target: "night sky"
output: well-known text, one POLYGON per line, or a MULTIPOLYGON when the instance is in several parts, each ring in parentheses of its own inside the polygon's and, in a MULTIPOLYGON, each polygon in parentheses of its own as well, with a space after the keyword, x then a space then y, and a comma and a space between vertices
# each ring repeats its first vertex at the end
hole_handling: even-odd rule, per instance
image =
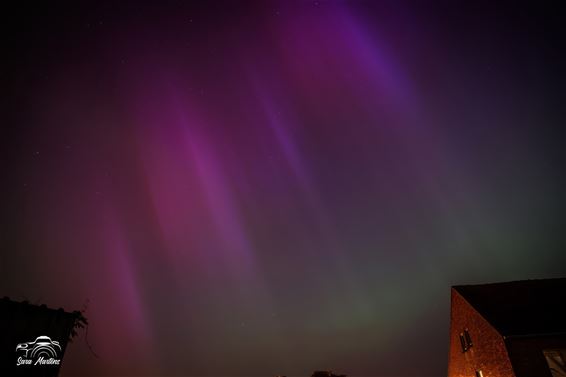
POLYGON ((154 2, 26 3, 2 12, 4 114, 2 128, 0 295, 71 311, 83 309, 90 322, 88 341, 98 358, 89 350, 84 333, 68 347, 61 372, 65 376, 131 376, 144 375, 241 376, 307 375, 316 369, 331 369, 353 376, 445 376, 447 369, 450 285, 565 276, 566 152, 565 118, 566 88, 562 14, 549 3, 522 5, 515 2, 319 1, 154 2))

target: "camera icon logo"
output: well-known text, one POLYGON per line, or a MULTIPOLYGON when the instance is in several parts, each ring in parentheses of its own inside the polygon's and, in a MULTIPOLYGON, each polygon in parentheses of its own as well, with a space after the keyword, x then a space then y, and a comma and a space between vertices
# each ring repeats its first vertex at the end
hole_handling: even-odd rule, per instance
POLYGON ((56 341, 52 341, 50 337, 46 336, 38 336, 35 340, 31 342, 19 343, 16 348, 16 352, 21 351, 23 352, 25 358, 35 359, 39 357, 56 358, 61 349, 60 343, 56 341))

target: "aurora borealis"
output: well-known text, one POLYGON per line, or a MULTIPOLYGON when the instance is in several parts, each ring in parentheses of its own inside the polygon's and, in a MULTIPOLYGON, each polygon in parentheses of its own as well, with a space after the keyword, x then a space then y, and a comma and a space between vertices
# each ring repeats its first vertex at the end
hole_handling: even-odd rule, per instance
POLYGON ((316 369, 331 369, 353 376, 446 376, 450 285, 565 276, 564 230, 566 168, 564 122, 564 71, 566 56, 559 37, 559 12, 548 5, 480 1, 469 4, 382 1, 317 1, 201 2, 136 2, 24 5, 9 15, 8 69, 3 73, 10 97, 3 135, 2 253, 0 259, 0 296, 74 310, 85 308, 89 320, 88 341, 98 358, 90 352, 83 335, 68 347, 62 369, 62 376, 273 376, 277 374, 305 376, 316 369))

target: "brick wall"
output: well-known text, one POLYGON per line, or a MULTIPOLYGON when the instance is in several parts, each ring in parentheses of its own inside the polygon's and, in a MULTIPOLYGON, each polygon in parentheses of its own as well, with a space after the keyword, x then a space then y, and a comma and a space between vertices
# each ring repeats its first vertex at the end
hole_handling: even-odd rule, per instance
POLYGON ((483 377, 515 377, 507 352, 503 337, 483 318, 475 310, 456 290, 452 289, 451 298, 450 350, 449 355, 448 377, 476 377, 476 371, 482 370, 483 377), (462 352, 462 348, 459 335, 467 329, 473 344, 466 352, 462 352))

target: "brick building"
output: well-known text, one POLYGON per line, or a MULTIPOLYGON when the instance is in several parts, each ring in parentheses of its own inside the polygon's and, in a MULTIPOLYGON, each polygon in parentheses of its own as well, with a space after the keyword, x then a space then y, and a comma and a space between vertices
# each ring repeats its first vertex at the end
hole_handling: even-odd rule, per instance
POLYGON ((545 279, 476 285, 454 286, 451 291, 451 315, 448 377, 559 377, 566 376, 566 279, 545 279))

